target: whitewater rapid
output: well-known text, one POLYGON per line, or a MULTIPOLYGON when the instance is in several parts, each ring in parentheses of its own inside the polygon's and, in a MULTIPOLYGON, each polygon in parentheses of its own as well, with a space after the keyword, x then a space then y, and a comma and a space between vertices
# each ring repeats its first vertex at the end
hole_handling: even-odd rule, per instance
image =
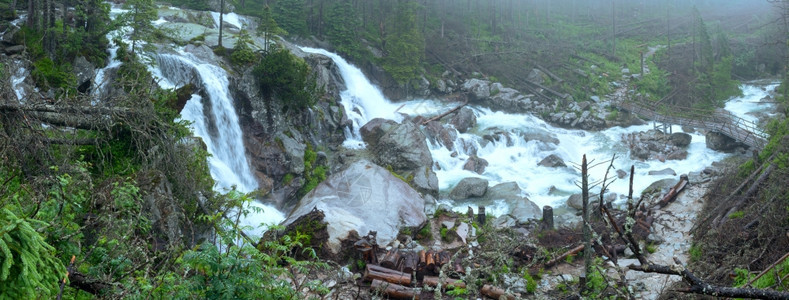
MULTIPOLYGON (((476 204, 459 201, 450 201, 445 196, 462 178, 477 177, 488 179, 490 186, 507 182, 516 182, 527 197, 541 207, 545 205, 563 206, 569 196, 580 191, 577 185, 581 175, 578 169, 584 153, 591 165, 605 163, 590 169, 590 180, 603 180, 607 171, 609 181, 614 180, 607 192, 619 194, 621 200, 628 194, 629 184, 628 179, 617 179, 616 170, 629 171, 631 165, 635 167, 634 197, 639 197, 641 192, 655 181, 702 170, 730 155, 707 149, 705 135, 699 132, 688 132, 692 138, 686 159, 660 161, 656 160, 644 161, 630 159, 629 149, 622 140, 623 135, 654 129, 653 124, 625 127, 615 127, 596 132, 591 132, 555 127, 530 114, 508 113, 470 105, 477 118, 477 125, 466 133, 458 134, 454 143, 456 147, 451 151, 439 144, 433 145, 428 141, 434 162, 433 169, 438 176, 441 201, 464 211, 466 206, 476 204), (478 149, 476 155, 488 161, 488 165, 483 174, 463 170, 463 166, 472 153, 465 153, 462 144, 469 144, 478 149), (552 154, 562 158, 569 167, 553 168, 538 166, 539 161, 552 154), (495 132, 507 132, 511 138, 511 142, 487 142, 481 136, 495 132), (672 168, 677 175, 648 175, 648 171, 657 171, 672 168), (615 155, 613 170, 607 170, 608 162, 615 155), (521 136, 538 137, 526 139, 521 136), (559 140, 556 145, 551 140, 559 140)), ((304 52, 326 55, 336 63, 348 88, 341 92, 342 103, 353 124, 354 131, 347 131, 345 146, 352 148, 363 148, 363 143, 357 129, 372 119, 378 117, 402 121, 400 113, 426 116, 435 115, 458 105, 429 99, 420 99, 403 102, 401 107, 385 98, 379 89, 368 81, 362 72, 338 55, 322 49, 301 47, 304 52)), ((739 116, 746 116, 751 121, 753 111, 769 109, 763 105, 754 103, 767 95, 774 85, 764 87, 753 84, 741 85, 743 96, 731 99, 726 109, 739 116)), ((493 207, 488 207, 486 211, 495 215, 507 212, 508 202, 499 202, 493 207)), ((672 132, 682 132, 681 126, 672 126, 672 132)))

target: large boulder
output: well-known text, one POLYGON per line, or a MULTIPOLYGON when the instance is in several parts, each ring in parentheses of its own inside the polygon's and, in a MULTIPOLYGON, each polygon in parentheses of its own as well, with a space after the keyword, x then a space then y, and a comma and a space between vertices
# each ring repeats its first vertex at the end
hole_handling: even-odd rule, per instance
POLYGON ((460 133, 465 133, 471 128, 475 126, 477 122, 476 117, 471 109, 467 108, 468 107, 463 107, 450 119, 449 123, 453 125, 460 133))
POLYGON ((75 60, 73 64, 73 72, 76 76, 77 82, 76 81, 78 91, 84 93, 90 89, 92 81, 95 75, 95 69, 93 65, 83 56, 78 56, 75 60))
POLYGON ((505 200, 509 205, 509 210, 506 214, 519 223, 524 223, 530 220, 542 218, 541 217, 542 212, 538 205, 523 195, 522 190, 516 182, 504 182, 489 188, 481 200, 481 204, 493 204, 500 200, 505 200))
POLYGON ((723 134, 716 132, 710 131, 705 135, 707 148, 717 151, 726 152, 732 152, 743 145, 732 138, 723 134))
POLYGON ((477 79, 469 79, 462 85, 461 89, 466 92, 470 93, 473 99, 479 101, 483 100, 491 96, 490 86, 490 82, 485 80, 477 79))
POLYGON ((385 169, 366 160, 361 160, 352 164, 345 170, 332 175, 300 200, 298 204, 282 224, 287 226, 315 209, 323 212, 328 236, 324 248, 334 255, 346 250, 342 246, 343 241, 356 236, 366 235, 372 231, 377 232, 377 241, 379 245, 386 245, 395 240, 401 227, 419 227, 428 220, 424 212, 424 201, 417 191, 385 169))
POLYGON ((475 155, 473 155, 468 158, 462 169, 474 172, 478 174, 483 174, 485 170, 485 168, 489 165, 488 161, 475 155))
POLYGON ((686 133, 682 132, 677 132, 672 134, 671 134, 669 139, 675 146, 680 147, 686 147, 691 143, 692 137, 692 136, 686 133))
POLYGON ((376 163, 385 166, 390 166, 395 170, 413 170, 425 166, 432 166, 433 160, 427 144, 425 135, 421 132, 417 126, 410 122, 405 122, 402 124, 393 124, 387 132, 384 126, 379 126, 377 130, 372 130, 373 134, 362 132, 363 138, 370 146, 369 150, 374 154, 376 163), (380 137, 376 139, 379 133, 380 137))
POLYGON ((360 129, 360 133, 363 139, 367 144, 372 145, 376 145, 379 139, 384 136, 387 132, 393 130, 391 129, 399 124, 395 121, 381 118, 374 118, 363 125, 360 129))
POLYGON ((482 197, 487 190, 488 186, 488 180, 481 178, 469 177, 461 180, 452 190, 449 195, 449 198, 456 200, 462 200, 467 199, 471 197, 482 197))

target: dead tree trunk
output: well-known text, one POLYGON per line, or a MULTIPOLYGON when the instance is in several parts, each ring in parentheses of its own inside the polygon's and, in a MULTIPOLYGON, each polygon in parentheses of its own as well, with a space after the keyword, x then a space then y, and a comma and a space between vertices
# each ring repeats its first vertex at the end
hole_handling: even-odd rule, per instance
POLYGON ((411 274, 408 274, 394 270, 388 269, 380 266, 368 264, 362 278, 364 281, 381 280, 392 283, 398 284, 411 285, 411 274))
POLYGON ((374 291, 378 291, 393 299, 420 299, 421 290, 417 289, 411 288, 401 285, 387 282, 376 279, 372 281, 370 288, 374 291))

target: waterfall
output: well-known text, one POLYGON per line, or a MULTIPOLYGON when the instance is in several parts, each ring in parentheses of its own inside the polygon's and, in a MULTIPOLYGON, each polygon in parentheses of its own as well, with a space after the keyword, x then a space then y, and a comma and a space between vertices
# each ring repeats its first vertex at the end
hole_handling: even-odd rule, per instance
POLYGON ((243 145, 242 134, 232 99, 229 95, 227 74, 222 68, 206 63, 202 63, 187 55, 160 54, 155 57, 162 75, 174 85, 179 86, 191 82, 204 91, 208 99, 195 95, 189 100, 181 113, 181 117, 192 122, 195 135, 201 137, 207 145, 208 150, 212 155, 209 159, 212 176, 216 179, 219 189, 227 189, 234 185, 240 192, 250 192, 257 188, 257 184, 250 170, 243 145))
MULTIPOLYGON (((155 56, 158 66, 153 72, 160 75, 165 79, 159 82, 165 87, 173 87, 191 83, 203 91, 206 98, 197 94, 191 96, 181 113, 181 118, 192 122, 191 126, 195 135, 203 139, 211 156, 208 158, 211 175, 216 182, 215 189, 221 192, 234 186, 241 192, 251 192, 259 187, 252 173, 247 160, 243 144, 242 133, 232 99, 229 94, 227 73, 220 67, 200 61, 191 55, 182 52, 177 54, 159 54, 155 56)), ((248 215, 241 217, 241 225, 253 229, 246 232, 249 236, 261 236, 263 228, 259 228, 260 223, 275 224, 284 220, 284 214, 272 206, 253 201, 251 205, 262 210, 262 213, 251 209, 248 215)))
POLYGON ((341 103, 349 120, 353 122, 352 130, 346 129, 345 133, 346 139, 344 146, 348 148, 363 148, 364 144, 362 141, 359 129, 370 120, 374 118, 384 118, 399 121, 403 118, 396 113, 397 107, 388 101, 380 90, 367 79, 360 69, 349 63, 337 54, 329 52, 323 49, 319 49, 306 47, 301 47, 302 51, 309 53, 322 54, 332 59, 337 66, 346 85, 346 90, 340 92, 341 99, 341 103))

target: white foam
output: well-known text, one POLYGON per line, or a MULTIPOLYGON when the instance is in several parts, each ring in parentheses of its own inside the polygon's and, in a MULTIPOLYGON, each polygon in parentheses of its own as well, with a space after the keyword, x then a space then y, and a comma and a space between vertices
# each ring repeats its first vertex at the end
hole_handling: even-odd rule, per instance
MULTIPOLYGON (((240 29, 244 27, 243 26, 242 24, 246 21, 240 16, 235 13, 231 12, 232 13, 225 13, 222 19, 223 21, 224 22, 229 24, 235 27, 240 29)), ((214 20, 216 28, 219 28, 220 23, 219 22, 219 17, 220 13, 218 12, 211 12, 211 14, 214 20)))

